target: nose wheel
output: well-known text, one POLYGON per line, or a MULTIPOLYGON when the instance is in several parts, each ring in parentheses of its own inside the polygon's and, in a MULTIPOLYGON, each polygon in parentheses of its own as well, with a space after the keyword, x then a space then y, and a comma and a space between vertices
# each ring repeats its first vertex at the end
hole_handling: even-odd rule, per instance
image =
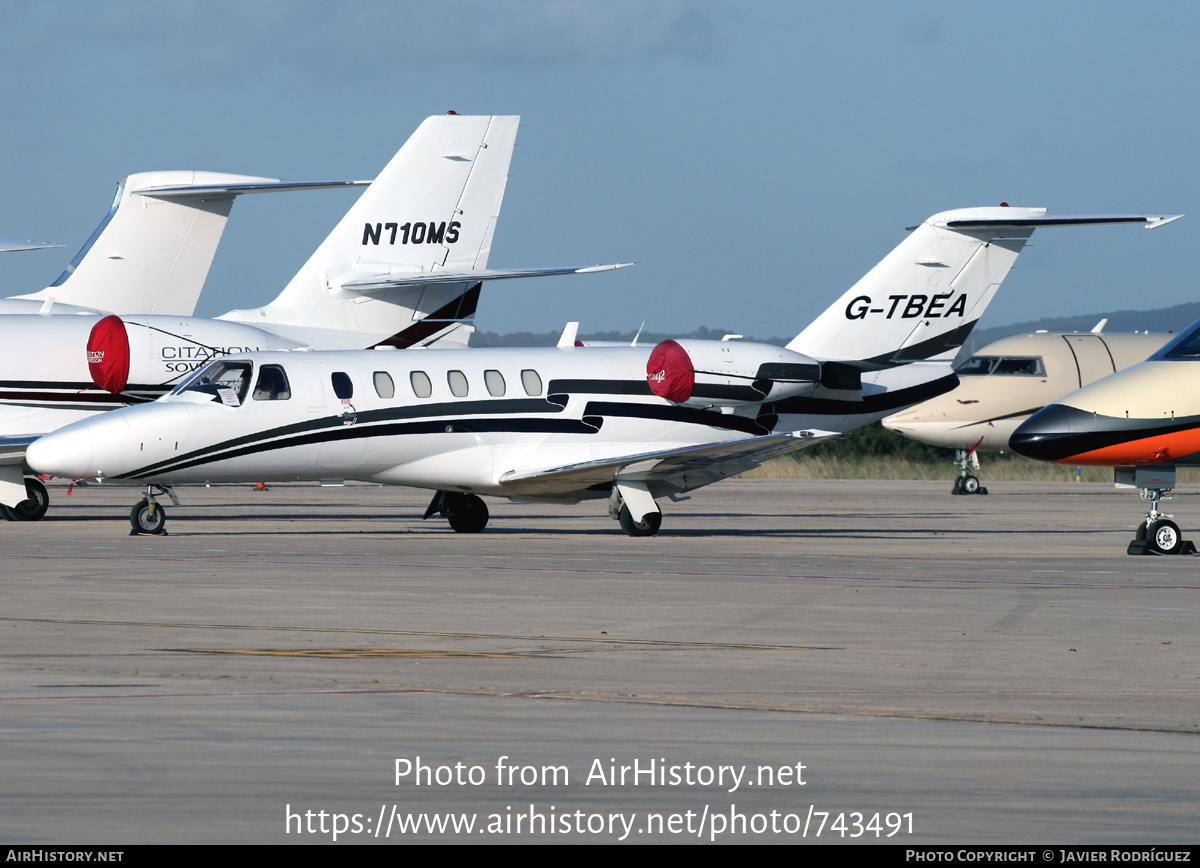
POLYGON ((979 472, 980 465, 976 450, 983 438, 969 450, 959 449, 956 453, 956 461, 960 469, 960 476, 956 479, 951 494, 956 495, 988 495, 988 490, 980 484, 979 478, 975 474, 979 472))
POLYGON ((155 499, 156 495, 155 488, 159 489, 157 494, 166 494, 175 505, 179 505, 179 501, 172 490, 165 486, 147 486, 146 497, 137 503, 130 512, 130 521, 132 529, 130 535, 166 535, 166 511, 155 499))
POLYGON ((1141 496, 1152 501, 1151 509, 1146 515, 1146 520, 1138 526, 1134 540, 1129 543, 1127 555, 1156 555, 1197 554, 1197 549, 1194 543, 1183 539, 1179 526, 1172 520, 1172 516, 1161 513, 1158 508, 1163 496, 1170 489, 1142 489, 1141 496))

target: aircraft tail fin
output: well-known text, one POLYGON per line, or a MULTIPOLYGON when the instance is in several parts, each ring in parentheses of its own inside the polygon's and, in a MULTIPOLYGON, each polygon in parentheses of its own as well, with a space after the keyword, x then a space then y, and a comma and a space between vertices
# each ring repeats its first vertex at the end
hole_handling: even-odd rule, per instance
POLYGON ((220 318, 255 323, 360 333, 362 347, 386 340, 434 314, 461 321, 473 315, 480 280, 469 272, 486 269, 495 225, 502 201, 519 122, 517 116, 461 116, 452 114, 426 118, 277 298, 261 309, 232 311, 220 318), (428 278, 441 270, 461 277, 450 284, 428 278), (371 283, 371 293, 352 290, 350 284, 371 283))
POLYGON ((786 348, 818 359, 844 362, 865 371, 881 370, 920 360, 950 360, 967 338, 1035 229, 1039 227, 1130 222, 1154 229, 1181 215, 1109 215, 1047 216, 1045 208, 1020 208, 1004 206, 945 211, 929 218, 789 344, 786 348))
POLYGON ((368 182, 343 182, 291 184, 272 179, 222 173, 187 171, 134 173, 120 183, 109 213, 57 280, 44 290, 15 298, 36 299, 97 310, 133 314, 192 315, 236 196, 247 193, 362 185, 368 182))

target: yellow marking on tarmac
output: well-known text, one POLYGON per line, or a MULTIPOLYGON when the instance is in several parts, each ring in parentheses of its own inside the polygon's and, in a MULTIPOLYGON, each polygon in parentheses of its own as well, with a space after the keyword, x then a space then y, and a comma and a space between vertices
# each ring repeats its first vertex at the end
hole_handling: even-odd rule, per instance
POLYGON ((0 617, 0 622, 67 624, 156 628, 178 628, 214 630, 246 630, 311 633, 340 633, 372 635, 410 636, 464 640, 559 642, 682 648, 753 650, 767 651, 795 651, 840 650, 832 646, 811 646, 679 641, 644 639, 624 639, 612 637, 574 637, 398 630, 289 626, 122 621, 79 619, 27 618, 0 617))

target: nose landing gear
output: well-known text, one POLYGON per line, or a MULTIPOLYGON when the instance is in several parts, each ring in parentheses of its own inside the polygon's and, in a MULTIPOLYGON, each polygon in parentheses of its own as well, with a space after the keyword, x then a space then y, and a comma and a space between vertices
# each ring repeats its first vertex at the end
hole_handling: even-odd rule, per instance
POLYGON ((146 497, 135 505, 130 514, 131 529, 130 536, 145 535, 168 535, 165 529, 166 521, 165 509, 155 500, 156 496, 165 495, 169 497, 174 505, 179 506, 180 502, 170 487, 148 485, 146 489, 146 497))
POLYGON ((971 449, 962 449, 956 450, 956 461, 960 469, 960 475, 956 480, 951 493, 955 495, 987 495, 988 491, 986 487, 981 486, 979 478, 975 474, 979 472, 980 465, 976 449, 982 442, 982 437, 971 449))
POLYGON ((1128 544, 1127 555, 1148 555, 1197 554, 1197 549, 1195 543, 1183 539, 1178 525, 1171 520, 1173 516, 1159 512, 1159 505, 1165 494, 1172 489, 1143 488, 1140 493, 1142 498, 1151 500, 1151 509, 1146 515, 1146 520, 1139 525, 1135 538, 1128 544))

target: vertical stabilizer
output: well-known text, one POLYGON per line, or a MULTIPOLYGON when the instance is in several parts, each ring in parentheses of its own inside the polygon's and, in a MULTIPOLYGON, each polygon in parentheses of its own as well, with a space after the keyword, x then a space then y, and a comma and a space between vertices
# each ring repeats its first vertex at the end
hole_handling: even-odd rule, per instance
POLYGON ((787 348, 819 359, 849 362, 861 370, 878 370, 924 359, 950 360, 988 306, 1032 232, 1039 227, 1126 223, 1155 228, 1177 219, 1177 215, 1100 215, 1050 216, 1044 208, 1020 208, 1005 206, 944 211, 929 218, 789 344, 787 348))
POLYGON ((276 299, 262 309, 233 311, 220 318, 256 324, 306 329, 319 346, 368 346, 380 341, 402 346, 423 342, 473 315, 478 292, 478 281, 395 288, 369 297, 341 288, 348 281, 447 271, 458 273, 486 268, 494 228, 503 197, 519 121, 517 116, 471 116, 445 115, 426 119, 276 299), (319 336, 322 330, 344 332, 323 342, 319 336), (403 333, 412 328, 422 333, 417 342, 403 333))
POLYGON ((279 183, 274 179, 195 171, 166 171, 133 174, 121 182, 109 213, 63 273, 49 288, 16 298, 45 300, 108 312, 183 315, 192 315, 226 224, 236 194, 228 185, 254 186, 279 183), (159 190, 183 191, 212 186, 220 188, 203 196, 160 194, 159 190))

